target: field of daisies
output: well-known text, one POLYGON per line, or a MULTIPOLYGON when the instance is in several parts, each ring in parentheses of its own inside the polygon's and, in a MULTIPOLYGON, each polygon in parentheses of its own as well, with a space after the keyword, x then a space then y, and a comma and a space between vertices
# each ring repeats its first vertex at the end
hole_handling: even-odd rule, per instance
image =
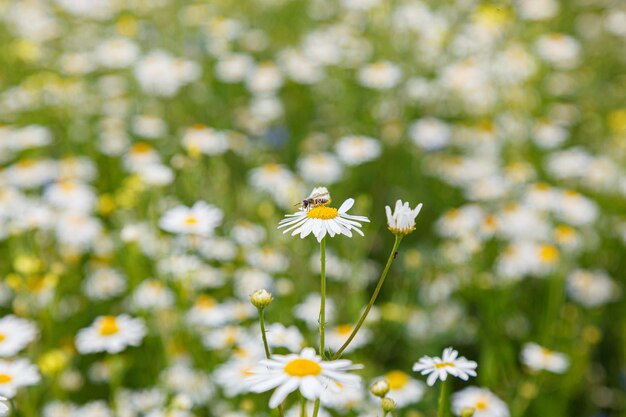
POLYGON ((626 2, 613 0, 0 0, 0 416, 26 417, 619 417, 626 411, 626 2))

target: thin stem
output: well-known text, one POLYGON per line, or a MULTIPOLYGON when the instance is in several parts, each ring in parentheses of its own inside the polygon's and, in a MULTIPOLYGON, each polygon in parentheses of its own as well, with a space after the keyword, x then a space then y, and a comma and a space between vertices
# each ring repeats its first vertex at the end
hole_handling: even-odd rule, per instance
POLYGON ((445 417, 447 414, 447 389, 448 381, 442 381, 440 389, 440 394, 438 402, 438 410, 437 417, 445 417))
POLYGON ((307 417, 306 408, 306 400, 302 395, 300 398, 301 403, 300 406, 300 417, 307 417))
MULTIPOLYGON (((264 308, 258 308, 259 320, 261 332, 265 353, 267 359, 270 359, 271 354, 267 340, 265 327, 264 316, 264 308)), ((280 417, 284 417, 284 411, 283 406, 284 405, 280 404, 277 409, 278 409, 278 413, 280 417)))
POLYGON ((317 417, 320 407, 320 399, 318 398, 315 402, 313 413, 313 416, 311 417, 317 417))
POLYGON ((262 338, 264 346, 266 358, 270 359, 271 355, 269 347, 267 340, 265 327, 264 318, 264 309, 260 308, 258 310, 259 315, 259 319, 261 331, 262 338))
POLYGON ((324 360, 325 354, 325 316, 326 294, 326 273, 325 250, 326 245, 325 238, 323 238, 320 243, 321 259, 321 294, 320 313, 319 317, 320 333, 320 355, 324 360))
POLYGON ((403 237, 404 236, 396 235, 395 242, 385 267, 380 277, 376 287, 367 306, 363 312, 352 332, 346 341, 332 357, 332 360, 339 358, 354 338, 360 329, 375 302, 382 287, 391 265, 397 254, 397 250, 403 237))

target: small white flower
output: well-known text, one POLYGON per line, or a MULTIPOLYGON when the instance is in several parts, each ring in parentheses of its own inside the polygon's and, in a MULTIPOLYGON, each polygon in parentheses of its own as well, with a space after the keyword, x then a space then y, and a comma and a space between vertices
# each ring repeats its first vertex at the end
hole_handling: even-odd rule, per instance
POLYGON ((38 332, 36 326, 31 322, 13 315, 9 315, 0 319, 0 357, 6 357, 15 355, 36 338, 38 332))
POLYGON ((178 206, 166 212, 160 221, 160 227, 169 232, 179 234, 193 234, 203 236, 207 236, 211 235, 214 229, 222 222, 223 216, 222 212, 219 208, 201 201, 197 201, 191 208, 184 206, 178 206))
POLYGON ((425 389, 424 383, 412 378, 405 372, 398 370, 393 370, 384 375, 384 380, 388 381, 389 391, 386 396, 395 401, 397 407, 402 408, 414 403, 419 402, 423 396, 425 389))
POLYGON ((118 353, 124 350, 128 346, 139 346, 146 333, 146 328, 143 320, 139 318, 132 318, 127 315, 123 314, 118 316, 99 316, 92 325, 79 331, 76 340, 76 347, 79 352, 84 354, 105 351, 109 353, 118 353))
POLYGON ((465 408, 474 408, 474 412, 473 417, 509 417, 510 414, 506 404, 488 389, 476 387, 468 387, 452 395, 452 409, 455 415, 461 415, 461 411, 465 408))
POLYGON ((0 361, 0 395, 12 398, 16 395, 17 389, 23 386, 28 386, 37 384, 41 378, 36 367, 27 360, 25 359, 19 359, 14 361, 0 361))
POLYGON ((425 356, 413 365, 412 371, 419 372, 423 375, 429 375, 427 379, 427 384, 432 387, 438 378, 445 382, 448 374, 466 381, 468 380, 470 376, 475 377, 477 374, 475 370, 477 366, 476 362, 468 360, 464 357, 458 357, 458 351, 449 347, 443 350, 442 358, 425 356))
POLYGON ((562 374, 569 368, 569 361, 566 355, 562 353, 552 351, 535 343, 526 343, 521 352, 521 360, 523 364, 535 371, 546 370, 550 371, 550 372, 562 374))
POLYGON ((276 388, 269 402, 270 408, 276 408, 293 391, 298 390, 307 400, 314 401, 320 397, 330 381, 348 386, 357 385, 360 381, 360 377, 346 372, 352 370, 361 369, 362 365, 354 365, 348 360, 322 361, 321 357, 317 356, 313 348, 304 348, 300 354, 274 355, 272 359, 260 361, 258 366, 250 370, 251 375, 247 380, 251 391, 258 393, 267 391, 276 388))
MULTIPOLYGON (((352 238, 352 229, 363 237, 363 232, 359 229, 362 225, 358 222, 369 222, 368 217, 348 215, 347 212, 354 204, 354 199, 349 198, 341 205, 339 209, 327 206, 328 203, 316 205, 307 210, 301 209, 296 213, 286 215, 286 218, 281 221, 278 228, 286 228, 283 233, 291 232, 292 237, 299 234, 302 239, 312 233, 316 237, 319 243, 328 233, 332 238, 339 233, 352 238)), ((330 203, 330 196, 326 192, 328 201, 330 203)))
POLYGON ((411 209, 408 202, 402 203, 402 200, 397 200, 393 213, 392 214, 390 206, 386 206, 386 211, 388 227, 391 232, 397 235, 405 235, 410 233, 415 230, 415 220, 422 207, 421 203, 416 206, 415 209, 411 209))

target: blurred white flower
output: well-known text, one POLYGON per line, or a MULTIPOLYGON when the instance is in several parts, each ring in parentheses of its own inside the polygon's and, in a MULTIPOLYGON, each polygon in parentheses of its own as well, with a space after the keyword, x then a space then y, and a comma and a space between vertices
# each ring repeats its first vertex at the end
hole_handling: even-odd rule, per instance
POLYGON ((474 408, 474 412, 473 417, 509 417, 510 415, 507 405, 499 398, 488 389, 476 387, 468 387, 453 394, 451 399, 452 405, 452 411, 459 417, 463 409, 468 408, 474 408))
POLYGON ((147 331, 143 319, 139 318, 133 318, 125 314, 117 316, 101 316, 96 319, 92 325, 79 331, 75 341, 78 352, 85 354, 105 351, 109 353, 119 353, 129 346, 139 346, 147 331))
POLYGON ((9 398, 15 397, 17 391, 20 387, 34 385, 40 382, 41 378, 36 366, 32 364, 26 359, 18 359, 14 361, 8 361, 0 360, 0 395, 9 398))
POLYGON ((565 354, 549 350, 535 343, 525 343, 521 352, 521 360, 524 365, 535 371, 547 370, 548 371, 561 374, 566 372, 569 367, 569 360, 565 354))
POLYGON ((160 219, 159 224, 162 229, 169 232, 177 234, 190 234, 204 236, 209 236, 213 234, 213 230, 222 223, 223 215, 222 211, 219 208, 201 201, 197 201, 191 208, 181 205, 168 210, 160 219))

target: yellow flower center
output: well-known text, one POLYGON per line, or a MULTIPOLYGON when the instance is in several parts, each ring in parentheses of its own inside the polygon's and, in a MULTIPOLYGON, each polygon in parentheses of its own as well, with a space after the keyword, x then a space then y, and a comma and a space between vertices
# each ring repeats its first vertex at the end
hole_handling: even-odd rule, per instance
POLYGON ((478 410, 486 410, 488 406, 486 401, 482 400, 478 400, 475 404, 475 408, 478 410))
POLYGON ((326 220, 333 219, 339 216, 337 208, 322 206, 317 206, 310 209, 307 213, 307 218, 312 218, 326 220))
POLYGON ((5 334, 1 333, 0 334, 0 343, 4 341, 6 338, 5 334))
POLYGON ((389 384, 389 388, 393 390, 402 388, 406 385, 409 380, 409 375, 401 371, 396 370, 390 372, 385 376, 389 384))
POLYGON ((455 365, 451 362, 440 362, 442 363, 437 363, 434 365, 436 369, 440 369, 446 367, 455 367, 455 365))
POLYGON ((299 358, 289 362, 285 367, 284 370, 288 375, 295 377, 316 376, 321 374, 322 370, 321 366, 318 363, 308 359, 299 358))
POLYGON ((557 248, 551 245, 546 245, 541 246, 540 253, 540 258, 542 262, 549 263, 554 263, 558 260, 559 256, 559 252, 557 248))
POLYGON ((406 384, 409 380, 409 375, 404 372, 400 371, 390 371, 385 377, 389 383, 389 389, 402 389, 406 384))
POLYGON ((6 374, 0 374, 0 384, 3 384, 11 382, 13 379, 14 378, 10 375, 6 374))
POLYGON ((116 316, 105 316, 101 321, 99 332, 101 336, 110 336, 115 334, 119 332, 119 327, 116 320, 116 316))
POLYGON ((336 331, 341 335, 348 335, 350 334, 352 330, 352 326, 348 324, 345 324, 337 326, 336 331))
POLYGON ((135 144, 131 147, 131 153, 136 154, 143 154, 148 153, 152 151, 152 147, 146 143, 140 142, 135 144))
POLYGON ((196 304, 199 308, 204 308, 208 309, 209 308, 213 308, 216 304, 215 300, 211 297, 206 295, 202 295, 197 299, 196 304))
POLYGON ((189 225, 193 225, 197 224, 198 220, 193 216, 189 216, 185 219, 185 223, 189 225))

